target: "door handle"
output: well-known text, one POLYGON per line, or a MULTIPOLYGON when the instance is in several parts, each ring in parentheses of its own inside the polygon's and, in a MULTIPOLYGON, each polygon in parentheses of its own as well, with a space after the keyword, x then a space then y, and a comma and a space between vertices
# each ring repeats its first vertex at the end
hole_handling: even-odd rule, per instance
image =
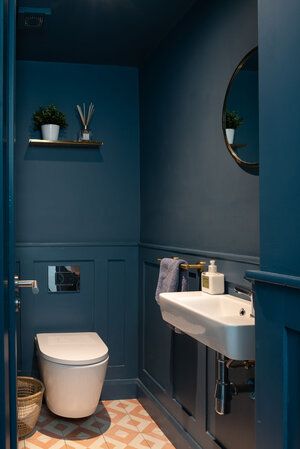
POLYGON ((21 280, 20 281, 19 276, 15 275, 14 279, 15 287, 18 288, 31 288, 33 294, 38 294, 39 292, 38 284, 36 280, 21 280))

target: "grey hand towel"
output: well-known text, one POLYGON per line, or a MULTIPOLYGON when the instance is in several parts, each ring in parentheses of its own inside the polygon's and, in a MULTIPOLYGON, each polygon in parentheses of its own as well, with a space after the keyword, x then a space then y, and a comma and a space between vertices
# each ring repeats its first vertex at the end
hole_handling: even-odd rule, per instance
POLYGON ((188 271, 180 269, 180 264, 187 263, 184 259, 179 259, 163 258, 161 261, 158 281, 155 298, 158 302, 160 292, 161 293, 183 291, 188 291, 188 271))

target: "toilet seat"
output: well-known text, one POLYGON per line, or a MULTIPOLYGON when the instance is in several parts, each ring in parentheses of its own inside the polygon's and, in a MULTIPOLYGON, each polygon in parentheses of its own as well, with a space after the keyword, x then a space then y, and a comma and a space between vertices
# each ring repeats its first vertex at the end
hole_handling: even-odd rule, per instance
POLYGON ((80 332, 78 333, 45 333, 36 335, 36 340, 39 352, 42 357, 49 361, 60 364, 65 365, 82 366, 95 364, 103 361, 108 358, 108 348, 96 332, 80 332))

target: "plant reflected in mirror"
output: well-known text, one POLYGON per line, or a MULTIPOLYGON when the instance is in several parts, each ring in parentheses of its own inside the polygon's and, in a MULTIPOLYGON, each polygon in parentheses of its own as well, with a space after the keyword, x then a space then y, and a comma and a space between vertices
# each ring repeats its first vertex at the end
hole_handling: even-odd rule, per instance
POLYGON ((245 57, 238 65, 229 83, 226 94, 223 107, 223 130, 225 142, 230 153, 236 162, 241 166, 245 168, 254 169, 258 168, 259 154, 258 127, 258 50, 255 48, 245 56, 245 57))

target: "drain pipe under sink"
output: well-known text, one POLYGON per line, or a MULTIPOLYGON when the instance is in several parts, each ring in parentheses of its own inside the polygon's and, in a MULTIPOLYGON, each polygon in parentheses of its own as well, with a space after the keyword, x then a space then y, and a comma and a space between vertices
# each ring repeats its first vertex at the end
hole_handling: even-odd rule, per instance
POLYGON ((217 377, 215 391, 215 410, 217 414, 222 415, 229 414, 231 411, 231 403, 232 397, 237 395, 240 393, 249 393, 251 399, 254 399, 254 382, 251 378, 246 384, 237 385, 229 380, 229 367, 236 368, 243 367, 247 369, 255 365, 255 361, 240 361, 236 362, 227 358, 224 354, 217 353, 217 377))

